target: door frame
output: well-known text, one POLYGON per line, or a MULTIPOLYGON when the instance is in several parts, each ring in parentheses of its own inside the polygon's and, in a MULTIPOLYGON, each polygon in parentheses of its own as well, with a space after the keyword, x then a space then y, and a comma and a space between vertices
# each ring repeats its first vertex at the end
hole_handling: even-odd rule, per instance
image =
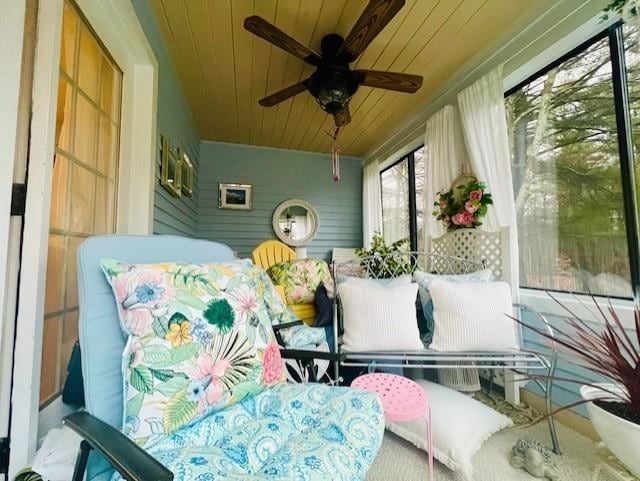
MULTIPOLYGON (((0 19, 0 57, 4 69, 0 77, 0 286, 4 286, 0 291, 0 372, 9 374, 0 376, 0 438, 8 438, 10 426, 11 376, 13 360, 16 302, 19 265, 20 240, 22 231, 22 217, 11 215, 12 183, 23 183, 26 171, 26 153, 24 148, 27 141, 24 125, 28 124, 28 117, 24 119, 24 112, 29 110, 29 99, 24 96, 29 90, 31 79, 23 75, 23 52, 27 30, 26 22, 28 13, 35 4, 22 1, 7 4, 0 19)), ((0 473, 0 480, 6 479, 6 475, 0 473)), ((27 53, 24 62, 30 61, 27 53)))
MULTIPOLYGON (((9 479, 33 460, 38 440, 40 373, 42 349, 44 302, 54 147, 63 5, 63 0, 40 2, 35 59, 28 181, 16 333, 12 397, 9 479)), ((114 0, 107 2, 80 0, 76 3, 123 72, 120 153, 116 233, 152 234, 156 154, 156 128, 158 65, 152 50, 129 0, 114 0)), ((58 424, 64 408, 58 399, 47 408, 48 418, 58 424)))

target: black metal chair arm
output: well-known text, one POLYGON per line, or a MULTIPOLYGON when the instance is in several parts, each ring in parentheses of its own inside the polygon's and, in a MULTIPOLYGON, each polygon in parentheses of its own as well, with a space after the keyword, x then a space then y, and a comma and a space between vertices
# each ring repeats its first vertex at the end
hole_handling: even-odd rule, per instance
POLYGON ((344 361, 346 358, 344 354, 340 353, 326 352, 311 350, 284 349, 280 351, 282 358, 288 359, 305 360, 312 360, 317 359, 338 362, 344 361))
POLYGON ((81 445, 81 450, 77 460, 73 480, 82 480, 90 449, 96 449, 125 479, 135 481, 173 481, 173 473, 122 433, 113 427, 86 412, 77 412, 64 417, 63 423, 81 436, 84 440, 81 445))

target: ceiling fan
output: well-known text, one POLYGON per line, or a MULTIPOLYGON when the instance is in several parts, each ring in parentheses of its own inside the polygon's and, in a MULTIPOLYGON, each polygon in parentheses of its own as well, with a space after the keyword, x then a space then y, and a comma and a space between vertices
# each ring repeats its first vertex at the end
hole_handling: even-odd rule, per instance
POLYGON ((342 127, 351 121, 348 102, 360 85, 410 93, 416 92, 422 86, 423 76, 391 72, 367 70, 351 70, 349 66, 367 47, 404 5, 405 0, 370 0, 363 12, 345 39, 334 33, 324 36, 321 42, 321 54, 317 54, 259 16, 248 16, 244 22, 245 29, 311 65, 316 67, 316 71, 308 78, 265 97, 258 102, 261 106, 270 107, 308 90, 324 111, 333 115, 336 127, 342 127))

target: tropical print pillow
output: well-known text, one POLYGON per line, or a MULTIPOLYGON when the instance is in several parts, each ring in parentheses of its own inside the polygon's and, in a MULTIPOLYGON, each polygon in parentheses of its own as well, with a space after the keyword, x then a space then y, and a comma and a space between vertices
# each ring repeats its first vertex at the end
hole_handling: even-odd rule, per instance
POLYGON ((313 303, 316 289, 322 281, 326 287, 328 292, 333 292, 333 281, 329 267, 324 260, 314 259, 304 259, 282 262, 271 266, 268 270, 268 274, 276 285, 280 285, 284 287, 286 300, 288 304, 306 304, 313 303))
POLYGON ((273 286, 260 280, 260 270, 247 261, 212 264, 130 264, 103 258, 101 266, 113 289, 123 330, 129 335, 123 354, 123 369, 125 404, 123 431, 139 445, 148 447, 168 434, 205 416, 251 396, 285 379, 284 365, 271 326, 271 315, 264 301, 266 291, 273 290, 273 286))

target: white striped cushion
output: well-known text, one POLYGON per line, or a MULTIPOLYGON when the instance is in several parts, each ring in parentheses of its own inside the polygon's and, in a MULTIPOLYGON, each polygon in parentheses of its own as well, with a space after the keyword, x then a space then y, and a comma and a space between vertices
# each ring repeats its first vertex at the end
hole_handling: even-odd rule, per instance
POLYGON ((430 348, 437 351, 496 351, 513 350, 519 348, 515 321, 508 316, 513 314, 512 301, 509 284, 502 282, 478 283, 454 283, 438 281, 431 284, 429 289, 433 301, 435 330, 433 340, 430 348))
POLYGON ((344 331, 342 348, 346 351, 353 352, 379 351, 386 350, 417 350, 423 348, 417 323, 415 302, 417 295, 418 286, 414 283, 384 287, 373 284, 369 285, 353 282, 346 282, 338 285, 338 292, 342 303, 344 331))

